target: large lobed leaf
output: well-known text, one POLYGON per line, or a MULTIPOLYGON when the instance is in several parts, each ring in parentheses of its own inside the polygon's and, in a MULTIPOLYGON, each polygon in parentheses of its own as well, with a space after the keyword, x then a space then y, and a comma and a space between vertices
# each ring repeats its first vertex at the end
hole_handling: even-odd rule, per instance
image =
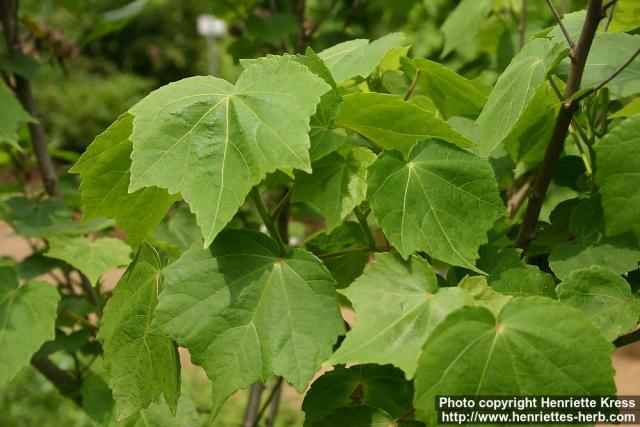
POLYGON ((156 227, 177 197, 168 194, 165 190, 155 187, 144 188, 129 194, 130 175, 132 144, 129 137, 133 129, 133 116, 126 112, 101 134, 97 136, 70 171, 72 173, 79 173, 81 178, 80 188, 85 221, 101 217, 115 218, 117 224, 127 232, 127 239, 135 248, 156 227))
POLYGON ((174 414, 180 397, 180 363, 176 345, 171 339, 152 333, 149 328, 162 286, 161 268, 162 264, 158 254, 153 247, 143 243, 134 260, 118 284, 106 306, 101 320, 99 336, 104 342, 104 362, 109 372, 108 381, 116 403, 116 418, 120 420, 132 415, 147 406, 158 398, 161 393, 174 414))
POLYGON ((337 338, 344 330, 333 280, 320 261, 308 252, 298 249, 283 257, 279 254, 277 244, 264 235, 256 232, 227 230, 220 234, 210 249, 192 248, 164 271, 165 281, 156 312, 153 327, 189 349, 193 362, 204 367, 213 382, 214 403, 212 412, 217 412, 225 399, 238 389, 246 387, 257 380, 265 381, 271 373, 281 376, 301 392, 322 364, 330 355, 337 338))
POLYGON ((32 281, 20 286, 17 274, 13 265, 9 261, 3 260, 0 263, 0 386, 5 384, 9 380, 22 368, 28 364, 34 354, 47 341, 55 338, 55 322, 59 297, 55 287, 47 283, 32 281))
POLYGON ((242 73, 235 86, 221 79, 209 76, 188 78, 165 86, 153 92, 129 110, 134 117, 132 139, 133 144, 130 192, 149 186, 165 188, 171 193, 180 193, 196 216, 207 247, 224 227, 242 204, 249 191, 269 173, 279 168, 293 168, 310 171, 309 150, 309 118, 314 112, 321 95, 330 88, 324 81, 288 57, 258 59, 242 73))
POLYGON ((435 258, 453 265, 458 265, 479 272, 474 264, 478 254, 478 248, 488 240, 486 234, 496 219, 504 214, 504 206, 499 194, 492 168, 486 160, 440 141, 427 141, 416 144, 409 154, 407 162, 396 152, 384 152, 371 167, 368 180, 368 197, 375 216, 390 242, 395 246, 404 258, 417 251, 424 251, 435 258))

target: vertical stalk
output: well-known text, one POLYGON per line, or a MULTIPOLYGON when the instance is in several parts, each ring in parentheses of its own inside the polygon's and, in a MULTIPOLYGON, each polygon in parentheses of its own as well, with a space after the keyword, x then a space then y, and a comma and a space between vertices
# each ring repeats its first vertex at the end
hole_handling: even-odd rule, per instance
POLYGON ((521 50, 525 43, 526 21, 526 14, 527 0, 521 0, 521 8, 520 12, 518 29, 519 35, 519 49, 521 50))
MULTIPOLYGON (((54 169, 52 160, 47 150, 47 143, 46 138, 33 97, 30 82, 25 78, 14 72, 15 86, 14 90, 17 97, 26 111, 38 121, 35 123, 29 123, 28 126, 32 144, 45 190, 49 196, 60 196, 58 179, 54 169)), ((21 55, 23 51, 18 35, 17 4, 17 0, 0 0, 0 20, 2 23, 4 37, 6 44, 9 56, 12 60, 21 55)))
POLYGON ((249 398, 245 409, 245 413, 243 418, 242 427, 252 427, 256 424, 261 400, 261 395, 264 389, 264 385, 258 381, 251 385, 249 392, 249 398))
POLYGON ((570 67, 563 101, 542 163, 537 171, 524 218, 515 243, 516 247, 525 248, 535 238, 538 218, 555 168, 563 150, 566 136, 573 117, 578 108, 578 101, 570 101, 571 96, 579 89, 587 57, 593 41, 599 22, 602 16, 602 0, 590 0, 587 9, 587 13, 580 37, 573 51, 573 60, 570 67))

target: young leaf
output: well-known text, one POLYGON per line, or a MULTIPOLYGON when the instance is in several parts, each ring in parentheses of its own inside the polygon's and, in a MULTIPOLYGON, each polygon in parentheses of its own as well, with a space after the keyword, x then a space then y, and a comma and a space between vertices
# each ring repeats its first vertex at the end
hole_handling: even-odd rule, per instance
POLYGON ((414 403, 419 419, 436 426, 437 414, 435 407, 435 396, 459 395, 466 396, 499 395, 615 395, 615 387, 610 357, 613 348, 581 312, 544 297, 517 297, 511 299, 497 315, 478 307, 465 307, 448 316, 435 330, 425 344, 416 374, 414 403))
POLYGON ((486 246, 480 249, 480 258, 477 264, 480 269, 488 273, 488 282, 491 287, 502 294, 516 296, 522 296, 537 295, 555 298, 554 283, 552 276, 539 270, 537 267, 525 264, 516 250, 511 248, 500 249, 490 246, 486 246))
POLYGON ((370 150, 360 147, 355 147, 339 152, 334 152, 312 164, 313 174, 296 173, 296 184, 292 198, 292 202, 304 202, 315 208, 324 216, 327 230, 329 233, 366 198, 366 176, 368 166, 375 161, 376 157, 370 150))
POLYGON ((474 264, 479 246, 487 242, 486 233, 500 216, 504 215, 505 209, 499 195, 492 168, 487 161, 450 145, 439 141, 430 141, 417 143, 409 155, 409 161, 403 160, 399 153, 384 152, 371 167, 368 180, 368 197, 375 216, 387 237, 405 259, 414 251, 426 251, 430 256, 453 265, 458 265, 479 272, 474 264))
POLYGON ((380 62, 383 58, 386 52, 393 48, 398 46, 404 42, 405 38, 402 33, 390 33, 370 43, 368 39, 355 39, 338 44, 322 51, 318 55, 324 62, 327 66, 336 82, 340 83, 348 79, 356 77, 367 78, 380 62))
POLYGON ((281 376, 301 392, 329 355, 337 338, 344 330, 332 278, 317 258, 305 251, 296 249, 284 257, 280 257, 277 244, 264 235, 256 232, 227 230, 221 233, 210 249, 192 248, 164 270, 165 283, 156 311, 153 327, 176 340, 178 344, 188 348, 194 363, 203 366, 213 381, 214 399, 212 413, 216 413, 227 398, 238 389, 246 387, 257 380, 265 381, 271 373, 281 376))
POLYGON ((115 219, 117 224, 126 230, 128 240, 135 248, 157 226, 171 205, 177 198, 168 194, 165 190, 154 187, 144 188, 132 193, 128 193, 130 174, 132 144, 129 137, 133 129, 133 116, 125 112, 111 126, 96 138, 69 172, 80 174, 81 180, 80 188, 85 221, 104 216, 115 219))
POLYGON ((477 85, 440 64, 423 58, 413 58, 412 63, 421 73, 418 82, 418 84, 424 87, 426 93, 433 101, 445 119, 454 116, 476 117, 482 109, 487 99, 485 94, 480 91, 477 85))
POLYGON ((488 157, 499 148, 501 143, 508 135, 524 112, 538 90, 544 83, 547 72, 557 62, 564 50, 562 43, 554 43, 546 39, 534 39, 525 46, 513 59, 507 68, 498 79, 477 121, 480 133, 479 154, 484 157, 488 157))
POLYGON ((405 372, 407 378, 412 378, 416 368, 416 364, 424 342, 439 322, 443 320, 449 313, 473 301, 469 294, 458 288, 439 288, 434 274, 425 260, 412 255, 408 261, 403 261, 398 254, 385 253, 376 255, 375 261, 362 276, 346 289, 341 291, 352 303, 356 311, 356 325, 347 335, 345 340, 328 362, 332 364, 349 363, 367 363, 392 364, 405 372))
POLYGON ((118 283, 104 310, 100 325, 99 338, 104 341, 104 363, 109 373, 108 381, 116 403, 116 419, 121 420, 145 408, 162 393, 171 410, 175 414, 180 394, 180 364, 176 344, 168 338, 151 333, 149 328, 162 286, 161 270, 162 264, 158 254, 150 245, 142 244, 132 263, 118 283))
POLYGON ((148 186, 156 186, 168 189, 171 194, 180 192, 196 216, 207 246, 234 215, 252 187, 259 183, 268 173, 280 168, 294 168, 310 171, 309 153, 309 117, 313 114, 322 94, 330 87, 307 69, 287 57, 274 58, 259 59, 242 73, 235 86, 223 80, 209 76, 188 78, 165 86, 151 93, 130 110, 134 117, 134 129, 130 138, 133 143, 130 192, 148 186))
POLYGON ((452 51, 465 44, 473 40, 477 35, 481 25, 491 10, 493 5, 493 0, 463 0, 446 19, 441 28, 445 40, 441 58, 445 57, 452 51))
POLYGON ((603 334, 608 340, 612 341, 619 336, 633 329, 636 325, 640 316, 640 301, 632 295, 632 291, 628 283, 621 277, 607 269, 598 266, 594 266, 589 268, 575 271, 557 287, 558 299, 563 303, 583 311, 592 322, 603 334))
POLYGON ((20 287, 17 274, 11 262, 0 260, 0 385, 4 385, 8 381, 22 368, 28 364, 34 354, 45 342, 54 338, 55 334, 55 322, 59 297, 55 287, 50 284, 36 281, 30 281, 20 287))
POLYGON ((377 145, 385 149, 396 149, 406 154, 416 142, 429 138, 439 138, 463 148, 471 148, 475 145, 455 130, 447 123, 421 108, 394 95, 369 92, 370 93, 355 93, 343 96, 343 105, 337 120, 338 126, 358 133, 377 145))
POLYGON ((402 416, 411 410, 411 402, 413 394, 413 384, 405 379, 402 371, 391 366, 359 365, 348 368, 339 367, 332 371, 326 373, 313 382, 306 394, 301 408, 305 413, 304 427, 320 427, 335 424, 331 421, 342 417, 344 408, 359 407, 375 408, 382 411, 392 420, 402 416))
POLYGON ((486 276, 465 276, 458 284, 458 286, 471 294, 475 301, 476 305, 486 308, 495 314, 498 314, 504 306, 512 297, 498 292, 488 285, 486 276))
POLYGON ((637 201, 640 195, 640 115, 636 115, 627 119, 614 128, 594 146, 598 162, 595 177, 596 184, 599 186, 604 209, 605 229, 606 234, 610 236, 627 232, 632 232, 640 240, 640 211, 637 207, 637 201))
POLYGON ((640 258, 640 253, 636 237, 629 233, 613 237, 604 237, 604 229, 603 210, 598 198, 594 197, 583 201, 572 209, 568 227, 575 239, 562 243, 553 249, 549 257, 550 267, 559 278, 565 278, 573 271, 596 265, 601 266, 619 274, 636 269, 640 258))
POLYGON ((107 271, 116 267, 129 264, 131 248, 126 244, 120 240, 115 238, 100 238, 93 241, 86 237, 80 236, 75 237, 67 236, 53 236, 48 238, 49 248, 45 255, 49 257, 62 260, 84 273, 93 285, 95 284, 101 275, 107 271))

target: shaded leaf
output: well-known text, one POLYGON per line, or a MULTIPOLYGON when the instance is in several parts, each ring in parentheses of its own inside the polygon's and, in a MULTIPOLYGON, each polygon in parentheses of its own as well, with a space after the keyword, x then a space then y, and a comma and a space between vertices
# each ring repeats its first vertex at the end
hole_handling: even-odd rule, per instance
POLYGON ((0 105, 2 105, 2 114, 0 114, 0 143, 6 142, 14 147, 19 148, 17 141, 17 136, 16 129, 20 123, 35 122, 35 120, 25 111, 20 103, 16 98, 11 90, 5 85, 4 80, 0 80, 0 105))
POLYGON ((441 57, 444 57, 452 51, 465 44, 472 41, 477 35, 483 22, 491 10, 493 4, 493 0, 462 0, 449 16, 443 24, 441 28, 445 41, 441 57))

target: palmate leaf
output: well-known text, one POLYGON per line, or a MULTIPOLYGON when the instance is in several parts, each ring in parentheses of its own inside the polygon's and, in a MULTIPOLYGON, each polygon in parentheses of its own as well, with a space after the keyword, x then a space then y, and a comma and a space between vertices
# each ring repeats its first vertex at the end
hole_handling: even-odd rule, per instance
POLYGON ((478 248, 488 240, 486 234, 496 219, 505 214, 504 206, 499 194, 492 168, 486 160, 440 141, 427 141, 416 144, 409 154, 407 162, 396 152, 384 152, 370 168, 368 183, 368 196, 374 215, 390 241, 405 259, 414 251, 425 251, 431 256, 442 261, 477 271, 475 264, 478 248))
POLYGON ((556 64, 565 50, 562 43, 555 43, 545 39, 534 39, 526 45, 514 58, 498 79, 477 121, 480 134, 478 151, 481 156, 487 157, 498 150, 500 144, 509 134, 516 125, 539 89, 544 83, 547 72, 556 64))
POLYGON ((130 192, 149 186, 165 188, 172 194, 179 192, 195 214, 204 237, 205 246, 209 245, 242 204, 249 191, 269 173, 279 168, 293 168, 310 171, 309 150, 309 118, 314 112, 322 94, 330 87, 305 67, 287 57, 271 58, 258 59, 242 73, 235 86, 221 79, 209 76, 188 78, 165 86, 153 92, 129 110, 134 117, 133 132, 130 138, 133 143, 130 192))
POLYGON ((610 357, 613 348, 581 312, 545 297, 513 297, 496 316, 485 308, 465 307, 448 316, 436 329, 426 342, 416 373, 414 403, 419 418, 430 425, 437 425, 436 396, 448 396, 511 395, 515 396, 548 395, 584 395, 591 396, 616 394, 610 357))
POLYGON ((443 320, 449 313, 465 305, 473 302, 471 295, 459 288, 439 288, 436 278, 429 265, 421 258, 412 256, 405 262, 398 254, 376 254, 375 262, 348 288, 340 291, 351 301, 356 311, 356 324, 329 362, 333 364, 350 363, 368 363, 391 364, 403 370, 408 378, 412 378, 416 368, 416 364, 424 342, 439 322, 443 320))
POLYGON ((162 286, 161 270, 162 264, 158 254, 153 247, 143 244, 125 274, 118 283, 104 310, 98 337, 104 341, 104 363, 109 372, 108 381, 116 403, 116 419, 121 420, 145 408, 161 394, 175 415, 180 393, 180 368, 179 357, 175 343, 168 338, 151 333, 149 328, 162 286))
POLYGON ((327 230, 329 233, 366 198, 366 176, 368 166, 376 160, 376 155, 366 148, 358 147, 347 147, 343 150, 336 151, 311 164, 314 171, 310 174, 296 173, 296 184, 292 198, 292 202, 304 202, 315 208, 324 216, 327 230))
POLYGON ((0 83, 0 105, 2 105, 2 114, 0 114, 0 143, 7 143, 16 148, 18 148, 16 129, 20 123, 29 122, 35 122, 34 118, 25 111, 10 89, 6 85, 3 79, 0 83))
POLYGON ((128 194, 130 175, 132 144, 129 137, 133 129, 133 116, 125 112, 107 130, 97 136, 70 171, 72 173, 79 173, 81 178, 80 188, 85 221, 101 217, 115 218, 117 224, 125 229, 128 241, 135 247, 157 226, 171 205, 177 198, 168 194, 166 190, 154 187, 144 188, 128 194))
POLYGON ((563 303, 583 311, 596 327, 598 327, 606 338, 611 341, 635 327, 640 317, 640 300, 635 298, 629 285, 623 278, 607 269, 597 266, 575 271, 557 287, 558 299, 563 303))
POLYGON ((343 105, 336 123, 341 127, 355 132, 363 136, 375 144, 385 149, 395 149, 407 154, 416 142, 429 138, 439 138, 463 148, 473 148, 475 145, 455 130, 446 122, 438 118, 433 114, 395 95, 368 92, 351 94, 343 96, 343 105))
POLYGON ((406 37, 401 33, 390 33, 370 43, 368 39, 355 39, 338 44, 322 51, 318 55, 324 62, 327 66, 336 82, 340 83, 348 79, 356 77, 367 78, 380 62, 389 50, 402 44, 406 37))
POLYGON ((636 115, 627 119, 614 128, 594 146, 598 161, 595 176, 596 183, 600 189, 604 211, 605 227, 605 233, 609 236, 631 232, 640 240, 640 211, 637 207, 640 202, 640 115, 636 115))
POLYGON ((93 285, 95 284, 101 275, 107 271, 119 266, 128 265, 130 261, 130 255, 131 249, 127 244, 116 238, 100 238, 93 241, 86 237, 82 236, 53 236, 48 238, 49 248, 45 255, 51 258, 59 259, 64 261, 76 268, 86 275, 93 285))
POLYGON ((174 339, 181 345, 188 348, 195 364, 202 365, 213 382, 213 413, 217 412, 228 396, 258 380, 266 381, 270 374, 280 375, 300 392, 331 353, 333 345, 344 329, 332 277, 319 260, 306 251, 295 249, 287 256, 280 257, 277 244, 264 235, 256 232, 227 230, 220 234, 210 249, 192 248, 164 270, 165 280, 152 327, 174 339))
POLYGON ((20 287, 17 274, 13 265, 10 261, 0 260, 0 386, 5 384, 9 380, 22 368, 28 364, 34 354, 45 342, 54 338, 55 334, 55 321, 59 296, 54 286, 45 282, 30 281, 20 287))
MULTIPOLYGON (((391 366, 382 366, 370 364, 353 366, 349 368, 339 367, 332 371, 326 373, 313 382, 306 394, 302 407, 305 414, 304 427, 321 427, 332 426, 345 417, 352 421, 352 415, 358 419, 373 415, 371 410, 378 411, 381 418, 386 418, 387 422, 384 426, 390 426, 389 421, 399 418, 411 411, 411 402, 413 394, 413 384, 405 379, 402 371, 391 366), (350 414, 350 408, 360 408, 357 414, 350 414)), ((355 425, 345 423, 340 425, 355 425)), ((363 424, 367 426, 376 424, 363 424)))

